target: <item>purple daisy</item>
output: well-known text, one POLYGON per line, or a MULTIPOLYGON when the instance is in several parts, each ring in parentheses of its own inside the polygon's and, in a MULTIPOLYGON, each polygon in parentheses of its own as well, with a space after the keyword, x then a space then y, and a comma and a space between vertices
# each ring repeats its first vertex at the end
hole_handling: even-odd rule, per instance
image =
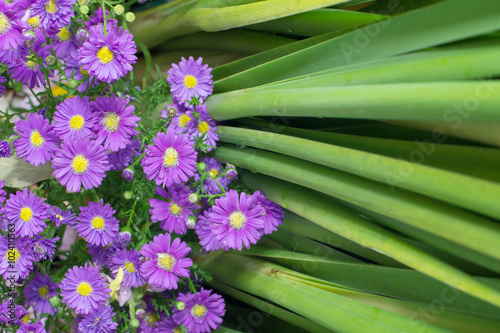
POLYGON ((208 220, 207 216, 210 212, 210 210, 207 210, 204 215, 200 215, 196 224, 195 225, 195 232, 198 236, 200 240, 200 244, 203 248, 205 250, 209 252, 212 251, 216 251, 222 248, 228 252, 229 248, 226 243, 220 243, 215 236, 213 232, 213 224, 208 220))
POLYGON ((100 115, 98 126, 97 143, 103 143, 105 150, 117 151, 126 148, 126 145, 130 143, 132 137, 138 134, 137 130, 134 128, 138 126, 139 117, 134 114, 135 109, 133 105, 128 105, 131 99, 120 98, 113 94, 109 97, 105 96, 97 98, 92 104, 92 106, 96 113, 100 115))
POLYGON ((127 287, 134 287, 134 288, 142 286, 145 282, 141 274, 141 270, 140 253, 136 250, 117 250, 116 254, 111 257, 111 263, 109 267, 113 274, 117 274, 121 266, 124 273, 124 278, 122 284, 127 287))
POLYGON ((115 332, 118 326, 117 322, 113 320, 113 316, 117 313, 114 312, 112 307, 108 304, 109 305, 102 305, 96 309, 92 309, 88 314, 84 315, 81 319, 78 324, 78 332, 85 333, 108 333, 115 332))
MULTIPOLYGON (((89 78, 88 72, 82 70, 78 60, 78 54, 76 50, 75 51, 71 51, 66 55, 65 60, 66 64, 64 72, 68 78, 73 79, 78 81, 82 81, 83 79, 88 78, 84 82, 79 84, 77 89, 81 93, 85 93, 88 89, 90 87, 91 81, 89 78)), ((99 86, 100 81, 98 80, 94 80, 93 87, 99 86)))
POLYGON ((231 190, 223 197, 215 200, 215 204, 207 215, 212 224, 212 231, 219 242, 227 245, 231 248, 241 250, 243 245, 248 248, 259 240, 262 234, 265 222, 265 210, 254 202, 253 196, 243 193, 239 196, 237 191, 231 190))
POLYGON ((94 136, 93 129, 97 120, 96 115, 91 108, 89 97, 82 97, 75 96, 66 99, 58 105, 56 107, 56 112, 54 113, 53 124, 54 130, 62 140, 71 140, 83 138, 92 139, 94 136))
POLYGON ((17 10, 14 4, 6 3, 5 0, 0 0, 0 50, 16 49, 23 44, 25 38, 22 31, 27 25, 21 20, 25 12, 17 10))
POLYGON ((168 316, 165 320, 160 322, 156 324, 156 328, 155 333, 177 333, 182 332, 180 325, 175 322, 172 316, 168 316))
POLYGON ((56 156, 53 159, 53 168, 56 170, 52 173, 62 185, 66 186, 68 191, 76 192, 80 191, 81 185, 86 189, 90 189, 99 186, 104 178, 108 163, 104 148, 95 142, 86 140, 75 140, 62 143, 61 149, 56 152, 56 156))
POLYGON ((8 324, 21 325, 25 316, 26 316, 27 312, 25 308, 21 306, 16 304, 12 304, 10 299, 5 299, 0 306, 0 323, 4 324, 8 324), (14 314, 14 318, 11 318, 10 313, 13 308, 14 314))
MULTIPOLYGON (((221 185, 224 190, 228 190, 228 185, 230 181, 226 177, 221 175, 222 173, 222 164, 212 157, 206 157, 201 159, 201 163, 202 162, 206 164, 206 170, 207 174, 203 182, 203 188, 204 192, 211 195, 223 193, 217 182, 221 185)), ((199 181, 201 177, 197 172, 194 177, 195 181, 199 181)))
POLYGON ((116 152, 108 152, 109 170, 123 170, 129 165, 133 162, 133 158, 140 155, 141 153, 142 142, 140 140, 136 139, 130 142, 125 148, 120 150, 116 152))
POLYGON ((58 138, 52 132, 52 127, 49 123, 49 120, 38 114, 30 113, 27 120, 20 120, 16 122, 14 130, 19 137, 13 143, 17 155, 21 158, 25 158, 26 161, 35 166, 41 165, 50 160, 57 149, 58 138))
POLYGON ((209 115, 205 108, 198 111, 198 109, 203 106, 198 106, 197 112, 199 112, 198 122, 195 120, 189 124, 189 134, 192 139, 196 141, 201 138, 203 138, 203 143, 209 146, 206 150, 207 152, 213 150, 218 140, 218 136, 216 133, 217 128, 216 123, 209 115))
POLYGON ((27 188, 23 188, 23 192, 17 190, 16 194, 11 193, 9 198, 6 202, 5 207, 5 216, 10 222, 15 224, 15 230, 16 237, 22 237, 26 236, 31 237, 43 231, 47 226, 43 219, 48 219, 47 208, 43 200, 36 196, 33 192, 29 192, 27 188))
POLYGON ((3 84, 7 82, 7 78, 3 76, 0 76, 0 96, 3 95, 4 95, 5 90, 5 86, 3 84))
MULTIPOLYGON (((187 133, 189 124, 193 122, 194 117, 192 115, 192 106, 186 106, 181 102, 174 96, 173 99, 172 104, 166 104, 167 110, 162 110, 161 118, 167 119, 169 112, 172 114, 175 114, 172 119, 170 126, 172 126, 176 134, 187 133)), ((165 127, 166 125, 169 123, 165 123, 165 127)))
POLYGON ((76 0, 36 0, 32 2, 31 10, 31 16, 39 16, 40 22, 40 26, 49 32, 54 32, 70 24, 71 18, 74 14, 72 7, 76 0))
MULTIPOLYGON (((100 9, 95 10, 93 14, 94 15, 89 16, 89 20, 84 22, 86 29, 90 29, 93 26, 104 23, 104 17, 103 13, 102 8, 98 8, 100 9)), ((108 18, 106 22, 111 25, 117 25, 118 21, 113 19, 109 19, 109 12, 106 8, 105 13, 107 18, 108 18)))
POLYGON ((113 240, 118 236, 119 230, 119 222, 113 215, 116 211, 108 204, 104 204, 102 199, 98 202, 89 202, 88 207, 79 207, 81 211, 78 218, 79 223, 75 227, 80 237, 85 238, 85 241, 90 244, 104 246, 112 243, 113 240))
POLYGON ((0 140, 0 158, 10 157, 12 154, 12 148, 10 143, 9 142, 0 140))
POLYGON ((58 294, 57 290, 59 287, 57 283, 51 281, 50 275, 42 275, 41 273, 37 273, 32 280, 28 282, 23 291, 24 297, 26 298, 28 306, 33 306, 34 311, 35 311, 39 314, 47 313, 53 316, 57 310, 50 304, 49 299, 54 296, 58 294))
POLYGON ((29 323, 25 323, 23 322, 20 327, 17 331, 16 333, 46 333, 46 330, 42 322, 38 321, 37 322, 33 324, 29 323))
POLYGON ((75 36, 69 28, 63 27, 59 31, 56 36, 56 40, 54 40, 51 46, 54 50, 57 58, 61 59, 65 59, 68 54, 72 53, 77 51, 78 43, 75 36))
POLYGON ((49 259, 52 261, 54 253, 56 248, 56 243, 60 240, 59 236, 52 239, 48 239, 40 235, 36 235, 35 238, 29 239, 28 243, 32 253, 31 253, 34 260, 35 261, 45 260, 49 259))
POLYGON ((185 308, 183 310, 173 309, 173 317, 174 321, 184 326, 187 332, 194 333, 202 333, 209 332, 218 328, 222 322, 222 318, 225 314, 225 303, 223 298, 219 295, 214 293, 212 295, 212 290, 205 290, 201 287, 201 291, 195 294, 187 293, 186 294, 180 293, 177 299, 185 304, 185 308))
POLYGON ((156 222, 161 221, 161 228, 170 233, 183 234, 187 232, 186 224, 189 216, 193 216, 193 210, 199 209, 201 207, 189 201, 189 195, 192 193, 189 187, 179 184, 168 187, 168 193, 162 188, 156 187, 155 193, 168 200, 150 199, 149 203, 151 207, 150 211, 152 222, 156 222))
POLYGON ((171 83, 171 93, 182 101, 190 101, 194 97, 199 98, 202 103, 213 92, 213 84, 211 72, 213 68, 209 68, 207 64, 202 65, 203 60, 200 56, 195 62, 193 56, 188 59, 183 58, 179 64, 172 64, 172 68, 167 71, 168 76, 167 80, 170 85, 171 83))
POLYGON ((30 251, 27 246, 27 240, 24 238, 17 238, 14 240, 5 236, 0 235, 0 274, 2 274, 6 280, 12 277, 17 281, 17 280, 26 278, 30 273, 33 267, 30 251))
POLYGON ((189 272, 188 267, 192 267, 193 263, 191 259, 185 257, 191 249, 186 243, 177 238, 171 243, 171 238, 170 234, 162 234, 154 237, 152 242, 142 245, 141 254, 148 259, 142 264, 141 269, 143 276, 149 284, 155 285, 161 288, 170 289, 177 289, 177 283, 180 277, 189 277, 189 272))
POLYGON ((92 261, 93 261, 95 265, 104 265, 108 263, 111 258, 116 252, 116 248, 110 245, 103 247, 99 245, 95 245, 89 244, 87 242, 87 251, 92 257, 92 261))
POLYGON ((197 154, 193 147, 193 143, 184 135, 175 135, 173 130, 168 129, 166 133, 158 133, 157 137, 152 140, 154 144, 147 146, 146 155, 141 162, 147 179, 151 180, 155 179, 156 185, 168 186, 188 181, 188 179, 194 175, 196 168, 196 162, 197 154))
MULTIPOLYGON (((23 46, 18 49, 19 51, 17 61, 9 67, 8 72, 11 76, 11 79, 22 83, 30 88, 34 88, 46 84, 46 82, 43 71, 41 70, 41 66, 46 64, 41 65, 34 60, 29 50, 23 46)), ((31 51, 35 52, 38 57, 44 59, 51 53, 48 45, 41 47, 37 45, 36 39, 34 39, 31 51)), ((7 57, 6 53, 1 57, 7 57)), ((52 76, 51 72, 49 76, 52 76)))
POLYGON ((278 225, 283 224, 284 212, 282 207, 267 199, 265 195, 259 191, 256 191, 253 195, 254 201, 256 204, 262 206, 265 212, 265 221, 263 230, 264 234, 269 234, 277 230, 278 225))
POLYGON ((99 275, 99 267, 91 267, 86 265, 82 267, 75 266, 66 273, 65 277, 61 282, 61 294, 63 302, 80 314, 87 314, 93 309, 98 309, 100 305, 104 304, 109 297, 111 291, 108 287, 108 283, 105 277, 99 275))
POLYGON ((140 309, 135 313, 140 322, 140 326, 139 328, 141 333, 156 333, 156 327, 165 320, 165 314, 162 310, 157 311, 152 303, 150 294, 147 294, 143 299, 146 306, 146 309, 140 309))
POLYGON ((107 25, 108 31, 104 37, 104 29, 102 24, 98 24, 89 29, 89 39, 78 49, 78 58, 83 70, 88 70, 89 74, 98 78, 98 79, 109 83, 122 77, 132 70, 132 64, 136 63, 137 57, 135 56, 136 50, 136 46, 130 33, 122 27, 118 28, 116 24, 107 25))
POLYGON ((70 226, 75 226, 77 217, 75 213, 71 212, 69 209, 63 212, 62 209, 56 206, 50 206, 47 211, 50 219, 52 223, 53 223, 57 226, 55 227, 60 227, 61 224, 66 224, 70 226))

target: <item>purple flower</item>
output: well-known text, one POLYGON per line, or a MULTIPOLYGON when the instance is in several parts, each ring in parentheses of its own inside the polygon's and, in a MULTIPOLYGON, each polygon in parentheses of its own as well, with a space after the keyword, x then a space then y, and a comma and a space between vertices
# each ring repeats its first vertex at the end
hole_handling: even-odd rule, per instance
POLYGON ((109 170, 123 170, 129 165, 133 162, 133 158, 140 155, 142 144, 140 140, 136 139, 130 142, 125 148, 120 150, 116 152, 108 152, 109 170))
POLYGON ((168 128, 167 133, 158 133, 157 137, 153 139, 153 145, 149 145, 146 151, 146 155, 141 162, 146 174, 147 179, 151 180, 155 179, 156 185, 168 186, 185 182, 194 175, 196 168, 196 160, 197 154, 193 147, 193 143, 184 135, 175 135, 173 130, 168 128))
POLYGON ((34 310, 39 314, 47 313, 53 315, 57 310, 53 307, 51 305, 49 301, 50 298, 58 294, 58 284, 51 281, 50 275, 42 275, 41 273, 37 273, 32 280, 28 282, 23 291, 24 297, 26 298, 28 306, 32 305, 34 310))
POLYGON ((52 206, 47 209, 49 210, 48 211, 49 217, 52 223, 53 223, 57 226, 55 227, 60 227, 61 224, 66 224, 73 227, 76 223, 76 214, 72 212, 69 209, 63 212, 62 209, 56 206, 52 206))
POLYGON ((211 72, 213 68, 209 68, 208 65, 202 65, 203 60, 200 56, 195 62, 192 56, 188 59, 182 58, 182 61, 178 64, 172 64, 172 68, 167 71, 168 76, 167 80, 170 85, 171 83, 171 93, 181 101, 190 101, 194 97, 199 98, 201 102, 213 92, 213 84, 211 72))
POLYGON ((62 142, 61 149, 57 151, 53 161, 53 166, 55 170, 53 174, 61 184, 67 187, 68 191, 79 192, 82 184, 87 190, 99 186, 104 178, 108 163, 105 151, 103 147, 93 141, 81 140, 62 142))
MULTIPOLYGON (((103 13, 102 8, 100 8, 95 11, 94 10, 94 15, 89 16, 89 21, 85 21, 85 25, 86 29, 90 29, 93 26, 100 24, 102 25, 104 22, 104 17, 103 13)), ((106 8, 105 13, 105 14, 108 19, 107 20, 107 24, 110 24, 117 25, 118 21, 113 19, 109 19, 109 12, 106 8)))
POLYGON ((109 297, 111 291, 108 287, 108 283, 105 278, 100 276, 99 272, 99 268, 86 266, 81 267, 75 266, 66 273, 65 277, 61 282, 61 294, 63 302, 80 314, 86 314, 93 310, 98 309, 100 305, 104 304, 109 297))
POLYGON ((259 191, 257 191, 253 194, 254 202, 259 205, 264 209, 265 213, 265 220, 263 234, 269 234, 277 230, 278 225, 283 224, 284 212, 282 207, 267 199, 265 195, 259 191))
POLYGON ((3 76, 0 76, 0 96, 4 94, 5 90, 5 86, 3 84, 7 82, 7 78, 3 76))
POLYGON ((162 221, 160 227, 170 233, 183 234, 187 232, 186 223, 189 216, 193 216, 193 210, 199 209, 201 207, 189 201, 189 195, 192 193, 188 186, 181 185, 175 185, 168 188, 168 193, 162 188, 156 187, 155 193, 168 200, 150 199, 149 203, 151 207, 150 211, 152 222, 162 221))
POLYGON ((49 259, 52 261, 53 256, 55 252, 56 244, 60 239, 58 236, 52 239, 47 239, 40 235, 36 235, 34 239, 29 239, 28 243, 30 248, 32 252, 31 254, 34 260, 37 261, 49 259))
MULTIPOLYGON (((221 176, 220 174, 222 170, 222 164, 218 162, 215 158, 211 157, 206 157, 201 159, 201 163, 202 162, 206 164, 206 169, 207 175, 203 182, 203 189, 206 193, 211 195, 223 193, 217 182, 221 185, 224 190, 228 189, 229 180, 225 176, 221 176)), ((196 182, 199 181, 201 177, 200 174, 196 173, 194 178, 196 182)))
POLYGON ((223 298, 217 294, 212 294, 212 290, 205 290, 201 287, 201 291, 195 294, 187 293, 186 294, 180 293, 177 299, 185 304, 185 308, 183 310, 173 309, 173 317, 174 321, 186 327, 187 332, 194 333, 202 333, 209 332, 218 328, 222 322, 222 318, 225 314, 225 304, 223 298))
POLYGON ((78 43, 76 39, 71 30, 63 26, 59 31, 56 36, 57 37, 50 46, 54 49, 56 56, 60 59, 65 59, 67 55, 73 52, 77 52, 78 43))
POLYGON ((140 322, 140 329, 141 333, 156 333, 156 328, 158 324, 164 321, 165 317, 165 312, 158 310, 160 316, 157 315, 157 312, 151 301, 151 297, 148 293, 144 298, 144 301, 146 305, 146 309, 139 309, 136 313, 137 317, 140 322))
POLYGON ((85 238, 85 241, 91 244, 104 246, 111 243, 118 236, 119 230, 119 222, 113 215, 116 211, 108 204, 104 205, 102 199, 98 202, 89 202, 88 207, 79 207, 81 212, 78 218, 79 223, 75 227, 80 237, 85 238))
POLYGON ((11 303, 11 299, 5 299, 0 306, 0 323, 5 324, 13 323, 15 325, 21 325, 23 319, 27 313, 27 310, 23 307, 19 305, 11 303), (9 312, 13 310, 14 312, 14 318, 11 318, 9 312))
POLYGON ((130 182, 132 181, 134 177, 134 173, 133 169, 127 168, 125 168, 122 173, 121 178, 125 179, 126 181, 130 182))
POLYGON ((13 143, 17 155, 21 158, 25 158, 26 161, 35 166, 41 165, 50 160, 57 149, 57 143, 58 139, 52 132, 52 126, 49 125, 49 120, 38 114, 29 114, 27 120, 20 120, 16 122, 14 130, 19 137, 13 143))
MULTIPOLYGON (((41 85, 45 85, 46 81, 40 64, 36 62, 32 55, 31 56, 28 49, 23 46, 19 48, 20 52, 12 56, 17 56, 15 63, 12 63, 7 73, 11 74, 11 79, 18 81, 31 88, 39 87, 41 85)), ((48 46, 38 47, 35 44, 32 49, 38 57, 45 59, 50 53, 48 46)), ((5 53, 2 57, 8 57, 5 53)), ((36 44, 36 40, 32 43, 36 44)))
POLYGON ((13 239, 0 235, 0 274, 2 274, 6 280, 13 275, 15 280, 24 279, 29 275, 33 267, 30 251, 27 246, 27 240, 24 238, 19 238, 13 239))
POLYGON ((215 204, 207 215, 212 225, 212 232, 220 243, 226 244, 231 248, 241 250, 243 244, 246 248, 250 248, 250 243, 255 244, 261 237, 265 221, 265 212, 263 208, 255 203, 252 196, 241 192, 241 197, 235 190, 231 190, 223 197, 215 200, 215 204))
POLYGON ((117 250, 116 254, 111 257, 111 263, 109 267, 113 274, 117 274, 121 266, 124 273, 124 277, 122 285, 128 287, 139 287, 144 284, 144 280, 141 274, 141 270, 140 253, 136 250, 117 250))
POLYGON ((108 304, 109 305, 101 305, 98 309, 93 309, 80 320, 78 324, 78 332, 85 333, 108 333, 115 332, 118 326, 117 322, 112 319, 115 314, 112 307, 108 304))
POLYGON ((156 328, 155 333, 175 333, 182 332, 180 325, 175 322, 172 316, 170 316, 166 318, 167 319, 156 324, 156 328))
POLYGON ((27 25, 20 20, 24 15, 23 11, 18 10, 14 5, 10 3, 6 3, 5 0, 0 0, 0 50, 16 49, 22 45, 25 39, 22 31, 27 25))
MULTIPOLYGON (((173 99, 172 104, 166 104, 167 110, 161 110, 161 118, 167 119, 170 108, 170 112, 175 113, 175 116, 173 117, 171 125, 175 131, 176 134, 186 133, 188 130, 188 124, 193 121, 193 117, 190 112, 193 110, 193 106, 185 106, 183 102, 179 101, 179 99, 174 96, 173 99)), ((165 127, 167 124, 165 122, 165 127)))
POLYGON ((134 37, 129 32, 121 27, 118 29, 116 24, 107 25, 108 30, 106 36, 104 36, 102 24, 98 24, 89 29, 89 38, 78 51, 78 58, 83 70, 88 70, 89 74, 96 77, 102 81, 111 82, 125 76, 132 68, 131 64, 135 63, 137 59, 135 55, 136 51, 136 46, 132 38, 134 37))
POLYGON ((17 190, 16 194, 11 194, 5 205, 5 216, 10 222, 15 224, 15 233, 17 237, 21 236, 22 237, 27 236, 31 237, 43 231, 47 226, 44 220, 48 218, 46 205, 44 203, 44 199, 41 199, 31 192, 29 192, 27 188, 24 188, 23 192, 17 190))
POLYGON ((211 210, 207 210, 204 215, 200 215, 196 224, 195 225, 195 231, 198 236, 200 240, 200 244, 204 250, 209 251, 216 251, 222 248, 228 252, 229 248, 226 243, 220 243, 215 236, 213 232, 213 225, 206 216, 211 212, 211 210))
POLYGON ((17 331, 17 333, 46 333, 45 327, 44 326, 42 322, 38 321, 36 323, 32 324, 23 322, 20 327, 17 331))
POLYGON ((111 258, 116 252, 116 248, 110 245, 103 247, 99 245, 87 244, 87 251, 92 257, 93 262, 97 265, 104 265, 108 263, 111 258))
MULTIPOLYGON (((65 68, 65 73, 68 77, 68 78, 80 81, 86 78, 86 80, 82 83, 77 88, 80 93, 85 93, 90 86, 91 82, 89 78, 88 72, 81 69, 81 66, 78 61, 78 55, 76 49, 75 51, 68 53, 65 58, 66 64, 65 68)), ((94 80, 93 87, 99 86, 100 81, 99 80, 94 80)))
POLYGON ((5 180, 0 180, 0 206, 6 199, 6 191, 3 189, 5 184, 5 180))
POLYGON ((198 106, 197 111, 199 114, 198 121, 194 120, 189 123, 189 134, 191 138, 195 141, 203 137, 203 143, 209 146, 214 146, 212 147, 207 147, 206 152, 210 151, 214 149, 218 140, 218 136, 216 133, 217 128, 216 123, 209 115, 204 106, 198 106))
POLYGON ((149 284, 155 285, 161 288, 170 289, 177 289, 177 283, 180 277, 189 277, 189 272, 188 267, 192 266, 194 262, 189 258, 185 258, 191 249, 186 243, 177 238, 171 243, 171 238, 170 234, 162 234, 154 237, 152 242, 142 245, 141 254, 148 259, 142 264, 141 269, 143 276, 149 284))
POLYGON ((31 16, 39 16, 40 20, 40 26, 46 30, 52 32, 56 31, 70 24, 71 18, 74 14, 72 7, 75 1, 76 0, 35 0, 32 4, 31 9, 32 7, 31 16))
POLYGON ((139 117, 133 114, 135 110, 134 106, 128 104, 131 99, 128 99, 117 97, 114 94, 108 98, 107 96, 99 97, 92 104, 93 108, 100 116, 98 124, 98 136, 96 140, 99 144, 103 142, 103 145, 106 150, 117 151, 126 148, 126 145, 130 143, 132 137, 138 134, 137 130, 134 128, 138 126, 139 117))
POLYGON ((84 138, 91 139, 94 137, 93 129, 97 120, 95 114, 92 110, 90 104, 89 97, 79 97, 75 96, 66 99, 57 106, 54 115, 53 122, 54 130, 62 140, 71 140, 84 138))

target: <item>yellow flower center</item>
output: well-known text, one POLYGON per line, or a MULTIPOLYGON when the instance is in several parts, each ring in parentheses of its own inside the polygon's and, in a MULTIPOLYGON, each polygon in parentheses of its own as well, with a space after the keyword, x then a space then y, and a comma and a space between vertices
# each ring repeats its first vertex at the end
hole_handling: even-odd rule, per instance
POLYGON ((132 263, 127 261, 124 265, 125 268, 128 272, 133 273, 137 270, 135 270, 135 265, 132 263))
POLYGON ((43 286, 39 288, 39 293, 41 298, 48 298, 48 291, 47 286, 43 286))
POLYGON ((45 7, 45 8, 47 12, 52 14, 56 12, 57 10, 57 5, 55 0, 50 0, 48 4, 45 7))
POLYGON ((182 329, 178 326, 174 328, 173 328, 172 332, 175 333, 182 333, 182 329))
POLYGON ((188 122, 192 119, 191 118, 185 114, 182 114, 179 119, 179 125, 183 127, 186 127, 188 122))
POLYGON ((206 306, 198 304, 196 304, 192 307, 191 312, 191 314, 196 317, 198 318, 202 318, 206 315, 207 311, 207 310, 206 306))
POLYGON ((26 314, 23 318, 22 320, 25 325, 28 321, 29 319, 29 314, 26 314))
POLYGON ((198 125, 198 131, 203 134, 204 133, 205 133, 209 130, 209 126, 207 122, 203 121, 202 123, 198 125))
POLYGON ((11 249, 6 252, 6 256, 9 262, 13 262, 16 263, 20 257, 20 253, 17 248, 12 248, 14 249, 11 249))
POLYGON ((187 88, 190 89, 194 88, 197 84, 197 81, 195 77, 191 75, 187 75, 185 78, 185 79, 184 83, 187 88))
POLYGON ((119 125, 120 121, 120 116, 113 112, 110 112, 105 116, 103 122, 104 122, 104 126, 108 132, 115 132, 117 129, 119 125))
POLYGON ((26 63, 27 67, 29 67, 31 69, 35 69, 38 65, 35 61, 29 60, 26 63))
POLYGON ((102 217, 98 216, 97 216, 93 218, 91 223, 93 228, 96 229, 100 229, 104 230, 104 219, 102 217))
POLYGON ((70 127, 75 130, 79 130, 83 127, 84 123, 84 118, 80 115, 75 115, 71 118, 70 123, 70 127))
POLYGON ((40 147, 44 144, 45 140, 40 134, 38 131, 34 130, 33 130, 30 136, 30 141, 31 145, 37 148, 40 147))
POLYGON ((82 282, 78 285, 77 289, 77 293, 81 295, 82 296, 87 296, 92 293, 93 289, 88 282, 82 282))
POLYGON ((72 35, 70 30, 65 27, 63 27, 58 34, 59 40, 62 41, 68 41, 70 40, 72 35))
POLYGON ((7 17, 4 13, 0 13, 0 34, 2 34, 6 32, 10 27, 10 23, 8 18, 7 17))
POLYGON ((244 225, 246 221, 246 218, 244 214, 240 211, 235 211, 237 212, 233 212, 229 217, 230 221, 230 225, 233 229, 237 229, 237 230, 241 229, 244 225))
POLYGON ((159 319, 158 316, 153 312, 149 312, 146 316, 146 321, 149 326, 154 327, 155 327, 155 323, 160 320, 159 319))
POLYGON ((174 265, 175 265, 176 259, 171 255, 167 253, 160 253, 162 254, 158 254, 158 258, 157 261, 158 267, 159 267, 167 271, 171 271, 172 270, 174 265))
POLYGON ((169 208, 170 213, 175 216, 179 216, 182 211, 183 208, 175 203, 172 203, 169 208))
POLYGON ((113 52, 109 50, 107 46, 102 47, 97 53, 97 56, 101 63, 101 64, 105 64, 113 60, 114 56, 113 52))
POLYGON ((33 211, 28 207, 23 207, 21 210, 20 214, 20 218, 25 222, 29 222, 30 221, 33 214, 33 211))
POLYGON ((32 27, 38 27, 40 23, 40 19, 38 14, 37 16, 32 17, 27 20, 27 23, 32 27))
POLYGON ((212 177, 210 178, 214 178, 218 175, 218 171, 216 169, 212 169, 208 171, 208 174, 212 177))
POLYGON ((169 167, 176 166, 178 163, 178 158, 179 156, 177 150, 176 150, 172 147, 168 147, 165 152, 163 161, 163 165, 168 168, 169 167))
POLYGON ((88 161, 83 155, 79 154, 72 160, 72 161, 71 165, 75 174, 83 174, 88 168, 88 161))
POLYGON ((57 218, 61 221, 64 219, 63 216, 62 216, 58 214, 56 214, 56 218, 57 218))

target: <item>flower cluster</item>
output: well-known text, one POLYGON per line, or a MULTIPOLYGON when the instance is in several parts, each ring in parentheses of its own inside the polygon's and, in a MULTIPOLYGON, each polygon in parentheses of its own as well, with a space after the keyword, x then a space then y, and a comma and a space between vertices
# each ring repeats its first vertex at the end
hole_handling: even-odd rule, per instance
MULTIPOLYGON (((153 85, 134 86, 129 75, 136 60, 136 45, 124 22, 131 20, 132 13, 125 14, 125 4, 82 0, 0 0, 0 94, 8 87, 15 90, 23 107, 5 111, 11 136, 0 142, 0 159, 14 155, 34 168, 46 164, 53 169, 47 179, 17 191, 14 179, 0 182, 0 276, 12 284, 14 296, 24 295, 23 303, 14 305, 15 319, 0 317, 0 322, 11 332, 71 331, 78 332, 124 332, 134 328, 139 332, 209 332, 220 327, 226 310, 222 296, 202 286, 210 277, 196 265, 196 259, 210 251, 248 248, 263 236, 276 230, 284 218, 283 210, 259 192, 251 194, 239 191, 236 167, 217 160, 208 153, 217 148, 217 124, 211 117, 206 102, 213 90, 212 69, 199 58, 183 58, 153 85), (149 101, 161 101, 161 119, 141 122, 141 117, 150 117, 157 105, 149 101)), ((0 302, 3 310, 12 303, 13 296, 0 302)))

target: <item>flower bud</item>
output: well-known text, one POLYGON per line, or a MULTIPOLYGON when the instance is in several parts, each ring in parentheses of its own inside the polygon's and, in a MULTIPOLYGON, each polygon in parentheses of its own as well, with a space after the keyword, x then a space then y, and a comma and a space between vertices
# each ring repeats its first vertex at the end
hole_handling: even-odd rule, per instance
POLYGON ((46 63, 48 63, 46 64, 50 66, 54 64, 56 60, 54 56, 52 55, 48 55, 45 60, 46 63))
POLYGON ((200 173, 201 172, 206 170, 206 163, 202 162, 198 162, 200 163, 197 163, 197 169, 200 173))
POLYGON ((115 6, 113 10, 114 10, 114 13, 118 15, 122 15, 123 14, 125 9, 124 9, 123 5, 119 4, 115 6))
POLYGON ((69 83, 70 88, 72 88, 73 89, 78 87, 80 83, 78 80, 70 80, 69 83))
POLYGON ((125 20, 130 23, 135 21, 135 14, 131 12, 127 12, 125 16, 125 20))
POLYGON ((131 319, 129 323, 129 327, 133 329, 135 329, 139 327, 140 325, 140 321, 136 318, 132 319, 131 319))
POLYGON ((57 295, 56 295, 49 299, 49 301, 50 305, 56 308, 61 306, 61 298, 57 295))
POLYGON ((133 180, 134 175, 134 171, 133 170, 129 168, 125 168, 122 173, 121 177, 127 181, 129 182, 133 180))
POLYGON ((234 169, 230 169, 226 172, 226 176, 228 180, 232 181, 232 180, 237 178, 237 171, 234 169))
POLYGON ((40 102, 43 104, 47 103, 49 100, 49 99, 48 95, 44 95, 46 94, 39 96, 40 102))
POLYGON ((124 198, 127 200, 129 200, 133 198, 133 192, 131 191, 125 191, 123 194, 124 198))
POLYGON ((86 5, 81 5, 79 9, 80 9, 80 11, 83 15, 87 15, 89 12, 89 7, 86 5))
POLYGON ((78 42, 84 44, 82 43, 86 42, 89 36, 89 32, 84 29, 79 29, 76 34, 76 38, 78 42))
POLYGON ((112 85, 111 85, 107 83, 105 85, 104 83, 103 92, 106 94, 112 94, 110 93, 114 90, 113 89, 112 85))
POLYGON ((175 117, 177 114, 177 109, 173 106, 169 106, 166 111, 167 112, 167 116, 171 117, 175 117))
POLYGON ((186 223, 186 227, 189 229, 194 229, 196 222, 196 217, 192 215, 191 214, 188 218, 187 222, 186 223))
POLYGON ((188 198, 191 203, 195 203, 198 202, 199 198, 197 194, 195 193, 191 193, 193 194, 190 194, 188 198))
POLYGON ((0 158, 5 157, 10 157, 12 154, 12 148, 10 143, 6 141, 0 141, 0 158))
POLYGON ((175 307, 180 311, 184 310, 185 308, 185 303, 181 301, 177 301, 175 304, 175 307))

